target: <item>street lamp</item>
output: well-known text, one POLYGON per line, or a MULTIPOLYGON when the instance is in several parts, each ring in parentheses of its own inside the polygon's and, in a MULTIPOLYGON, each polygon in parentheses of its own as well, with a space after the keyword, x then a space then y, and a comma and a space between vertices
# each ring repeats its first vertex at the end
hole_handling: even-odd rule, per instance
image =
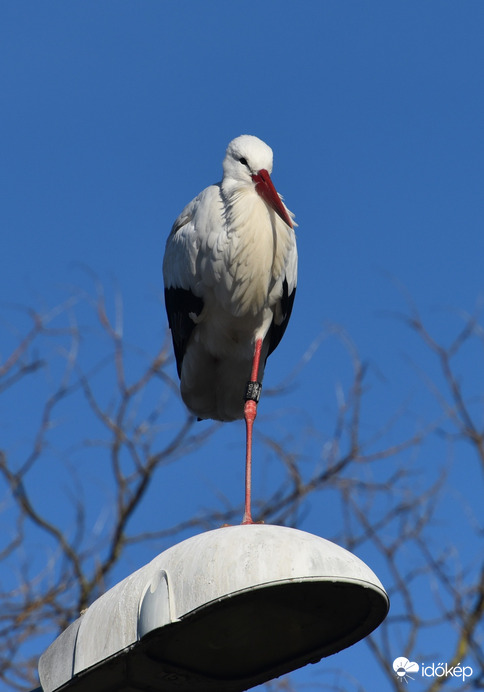
POLYGON ((244 690, 351 646, 374 630, 387 615, 389 602, 383 586, 368 566, 350 552, 320 537, 292 528, 258 524, 226 527, 200 534, 173 546, 108 591, 60 635, 40 658, 39 673, 43 692, 132 692, 146 690, 164 692, 236 692, 244 690))

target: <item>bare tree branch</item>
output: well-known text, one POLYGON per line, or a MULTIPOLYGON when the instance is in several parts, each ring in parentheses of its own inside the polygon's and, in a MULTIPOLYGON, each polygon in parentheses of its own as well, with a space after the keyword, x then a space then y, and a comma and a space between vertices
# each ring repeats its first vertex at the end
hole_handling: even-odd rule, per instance
MULTIPOLYGON (((35 399, 35 414, 28 417, 21 445, 4 423, 0 452, 0 510, 9 529, 0 534, 0 622, 0 679, 12 689, 25 690, 36 686, 37 642, 51 639, 116 579, 116 570, 127 565, 131 549, 166 544, 181 536, 240 520, 241 506, 216 493, 214 504, 193 512, 192 516, 176 520, 167 518, 153 529, 137 522, 154 484, 192 452, 202 450, 219 424, 199 425, 180 408, 178 418, 171 415, 179 395, 168 338, 149 354, 127 342, 121 295, 115 294, 112 307, 102 283, 95 277, 95 296, 79 293, 47 313, 25 310, 29 323, 23 332, 17 329, 15 343, 0 364, 0 393, 8 408, 10 395, 28 383, 44 397, 35 399), (63 518, 39 493, 35 478, 47 472, 69 479, 55 484, 56 503, 63 503, 63 518), (90 423, 84 432, 75 423, 81 419, 90 423), (98 493, 96 502, 84 499, 98 493)), ((475 673, 460 689, 482 688, 484 677, 483 637, 484 579, 482 511, 455 484, 453 462, 458 450, 467 449, 466 464, 479 472, 484 468, 484 425, 477 401, 459 370, 468 349, 484 346, 484 331, 477 314, 464 315, 461 327, 446 347, 435 338, 410 300, 407 314, 398 318, 418 339, 419 355, 431 356, 438 370, 413 366, 436 408, 426 418, 409 416, 410 399, 394 402, 375 424, 368 401, 378 371, 365 360, 344 330, 332 324, 311 344, 289 378, 266 393, 275 397, 288 390, 327 339, 336 339, 348 357, 347 386, 337 385, 331 417, 311 427, 309 412, 284 437, 271 431, 270 420, 258 438, 271 464, 276 462, 278 482, 272 491, 255 501, 255 519, 294 526, 303 524, 316 506, 326 507, 331 496, 331 513, 327 528, 333 540, 376 561, 393 604, 386 622, 366 641, 371 658, 388 681, 388 689, 402 689, 391 663, 397 655, 424 662, 446 653, 433 651, 434 633, 445 632, 447 666, 470 664, 475 673), (457 518, 470 539, 457 545, 439 528, 448 516, 457 518)), ((338 658, 321 665, 314 684, 296 685, 291 675, 268 684, 267 690, 323 689, 364 691, 364 686, 349 672, 338 669, 338 658)), ((423 680, 422 685, 435 692, 451 681, 444 677, 423 680)))

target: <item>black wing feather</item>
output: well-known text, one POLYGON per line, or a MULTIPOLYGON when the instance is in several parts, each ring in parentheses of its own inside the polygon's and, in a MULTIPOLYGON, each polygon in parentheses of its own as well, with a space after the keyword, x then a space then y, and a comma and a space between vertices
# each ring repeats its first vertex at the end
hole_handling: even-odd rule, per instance
POLYGON ((281 309, 283 318, 280 324, 277 324, 273 319, 269 334, 269 348, 267 357, 276 349, 284 334, 292 312, 296 291, 296 286, 290 294, 288 292, 288 284, 286 279, 283 280, 283 292, 281 298, 281 309))
POLYGON ((194 314, 198 316, 201 312, 204 304, 202 298, 196 296, 189 290, 175 287, 165 288, 165 303, 169 325, 172 335, 173 344, 177 366, 178 377, 181 377, 181 371, 183 359, 185 354, 188 341, 192 332, 196 325, 189 314, 194 314))

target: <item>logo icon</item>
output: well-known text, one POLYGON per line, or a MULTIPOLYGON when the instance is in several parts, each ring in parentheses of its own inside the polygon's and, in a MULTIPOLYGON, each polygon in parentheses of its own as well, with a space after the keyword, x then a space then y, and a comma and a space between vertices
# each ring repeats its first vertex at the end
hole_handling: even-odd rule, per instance
POLYGON ((410 673, 417 673, 419 670, 419 665, 417 662, 413 662, 409 661, 406 657, 397 657, 393 663, 393 668, 397 676, 401 681, 408 682, 408 679, 414 679, 410 673))

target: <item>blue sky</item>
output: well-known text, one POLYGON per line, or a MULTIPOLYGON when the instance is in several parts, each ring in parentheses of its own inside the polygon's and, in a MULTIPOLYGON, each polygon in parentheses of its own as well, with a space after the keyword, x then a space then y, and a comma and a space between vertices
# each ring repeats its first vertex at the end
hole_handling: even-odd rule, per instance
MULTIPOLYGON (((162 257, 166 235, 179 212, 202 188, 219 179, 226 144, 243 132, 259 136, 274 149, 273 181, 296 216, 300 274, 296 304, 284 341, 269 361, 265 383, 268 388, 280 382, 331 323, 342 325, 381 377, 372 392, 368 425, 375 425, 416 390, 417 377, 405 363, 420 354, 416 338, 390 313, 406 309, 400 285, 405 286, 439 339, 450 340, 460 324, 459 310, 473 311, 483 292, 484 30, 484 5, 477 0, 460 3, 444 0, 279 2, 76 0, 69 2, 6 1, 0 5, 0 60, 1 204, 0 301, 39 307, 60 304, 75 285, 90 291, 92 283, 82 266, 88 266, 108 288, 123 293, 125 338, 152 353, 163 338, 167 323, 162 302, 162 257)), ((336 385, 348 381, 350 366, 339 344, 328 338, 296 380, 292 396, 286 395, 260 412, 276 412, 281 432, 290 429, 290 411, 298 411, 296 421, 310 419, 323 437, 333 424, 336 385)), ((232 498, 241 490, 242 469, 235 471, 243 446, 243 428, 228 425, 210 441, 208 456, 221 460, 210 466, 194 459, 191 467, 207 494, 206 502, 192 489, 183 494, 173 469, 173 504, 164 505, 162 523, 187 517, 212 502, 218 488, 232 498)), ((311 512, 303 528, 330 538, 335 532, 323 510, 311 512)), ((355 678, 362 671, 367 653, 355 647, 344 663, 355 678)), ((260 496, 272 485, 270 462, 256 474, 260 496)), ((120 578, 150 557, 138 554, 116 577, 120 578)), ((290 442, 309 456, 315 451, 297 438, 297 426, 290 442)), ((414 402, 415 417, 424 416, 428 397, 414 402)), ((91 505, 93 517, 101 515, 103 489, 91 505)), ((5 410, 4 431, 8 442, 16 436, 5 410)), ((463 377, 473 378, 472 363, 462 362, 463 377)), ((313 667, 294 679, 315 680, 313 667)), ((29 405, 18 396, 12 415, 29 405)), ((44 384, 28 396, 42 398, 44 384)), ((154 485, 152 499, 166 488, 154 485)), ((419 365, 433 367, 423 355, 419 365)))

